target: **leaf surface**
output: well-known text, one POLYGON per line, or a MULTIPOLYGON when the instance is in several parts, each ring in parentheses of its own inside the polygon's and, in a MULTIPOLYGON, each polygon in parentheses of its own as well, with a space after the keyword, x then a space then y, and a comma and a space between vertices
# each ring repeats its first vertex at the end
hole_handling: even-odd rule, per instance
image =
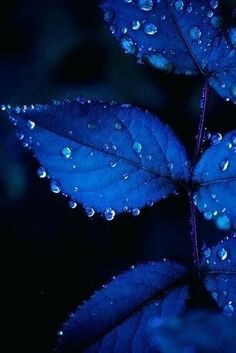
POLYGON ((125 211, 132 211, 135 215, 139 213, 141 208, 159 201, 177 189, 177 182, 187 181, 189 177, 189 169, 186 154, 183 147, 169 127, 164 125, 159 119, 146 111, 126 105, 106 104, 102 102, 87 102, 79 98, 74 101, 42 106, 37 106, 32 109, 22 110, 11 109, 9 113, 11 121, 16 125, 18 138, 22 141, 24 146, 30 148, 43 167, 38 171, 41 177, 49 176, 51 180, 51 189, 56 193, 62 192, 70 197, 73 202, 82 204, 85 208, 88 215, 93 215, 95 211, 103 213, 107 220, 113 219, 115 214, 125 211))
POLYGON ((216 140, 216 144, 211 146, 202 156, 195 169, 194 174, 194 182, 200 185, 195 197, 195 201, 198 208, 208 220, 213 219, 218 227, 223 230, 227 230, 231 228, 236 228, 236 212, 235 208, 236 198, 236 130, 233 131, 227 134, 221 139, 221 137, 216 140))
POLYGON ((223 97, 236 103, 236 52, 233 40, 235 36, 232 31, 226 33, 222 27, 222 19, 218 1, 212 0, 161 0, 157 1, 151 0, 105 0, 102 5, 104 12, 104 19, 109 25, 111 31, 117 39, 126 53, 135 55, 140 63, 146 62, 159 70, 181 74, 191 75, 200 74, 209 77, 209 84, 223 97))
POLYGON ((153 348, 149 344, 149 339, 148 328, 156 323, 156 318, 164 320, 180 313, 184 310, 186 300, 188 296, 188 291, 183 281, 187 271, 181 266, 174 263, 166 262, 151 263, 153 264, 140 265, 120 275, 101 290, 95 293, 92 298, 75 312, 65 325, 61 333, 61 337, 57 351, 61 353, 76 353, 80 352, 93 353, 151 353, 153 348))

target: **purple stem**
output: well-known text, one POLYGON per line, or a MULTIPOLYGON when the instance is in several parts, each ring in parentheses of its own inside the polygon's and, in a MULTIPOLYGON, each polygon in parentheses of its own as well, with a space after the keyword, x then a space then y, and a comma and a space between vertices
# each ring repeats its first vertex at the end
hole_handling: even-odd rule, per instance
MULTIPOLYGON (((208 95, 209 91, 208 82, 205 82, 202 90, 200 102, 200 108, 201 110, 197 136, 196 139, 196 144, 194 154, 193 162, 191 170, 191 177, 193 174, 194 168, 201 152, 202 145, 203 141, 203 137, 205 121, 207 110, 208 99, 208 95)), ((190 220, 191 230, 191 238, 193 250, 193 256, 195 268, 199 274, 200 268, 199 252, 198 241, 197 231, 196 218, 196 210, 194 202, 194 195, 191 190, 189 193, 190 210, 191 216, 190 220)))

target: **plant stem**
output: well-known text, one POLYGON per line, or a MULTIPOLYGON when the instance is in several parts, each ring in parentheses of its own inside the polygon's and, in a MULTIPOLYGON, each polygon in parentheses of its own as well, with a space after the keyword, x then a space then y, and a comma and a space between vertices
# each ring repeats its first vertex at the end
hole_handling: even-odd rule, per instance
MULTIPOLYGON (((191 171, 191 179, 193 179, 193 174, 195 166, 201 152, 202 145, 203 141, 203 137, 205 121, 207 110, 208 99, 208 95, 209 91, 208 82, 206 81, 201 92, 200 105, 201 112, 200 113, 200 118, 198 127, 198 131, 196 139, 196 143, 193 160, 191 171)), ((190 212, 191 216, 190 218, 191 232, 191 237, 193 252, 193 257, 195 270, 199 273, 200 271, 199 248, 198 243, 197 229, 196 220, 196 210, 194 202, 194 193, 191 191, 189 191, 190 212)))

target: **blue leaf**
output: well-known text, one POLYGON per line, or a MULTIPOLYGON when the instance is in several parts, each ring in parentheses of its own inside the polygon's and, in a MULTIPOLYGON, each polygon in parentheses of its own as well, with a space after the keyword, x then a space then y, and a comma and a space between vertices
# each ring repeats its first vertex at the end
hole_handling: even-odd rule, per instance
POLYGON ((10 119, 17 127, 17 136, 22 141, 24 146, 32 150, 42 165, 38 172, 40 177, 51 177, 51 189, 56 193, 62 192, 71 198, 71 208, 75 207, 77 202, 83 204, 88 215, 92 216, 95 211, 102 212, 107 220, 113 219, 115 214, 124 211, 132 211, 134 215, 139 214, 141 208, 158 201, 176 190, 178 181, 188 180, 189 174, 187 159, 184 149, 169 127, 165 126, 160 120, 149 113, 127 105, 107 105, 102 102, 87 102, 79 98, 71 102, 56 103, 51 105, 39 106, 21 110, 17 109, 9 109, 10 119))
POLYGON ((236 197, 236 130, 227 134, 223 137, 218 133, 213 139, 214 143, 203 155, 197 165, 194 172, 194 182, 200 185, 195 197, 195 202, 198 208, 208 220, 213 219, 220 230, 229 230, 231 227, 236 228, 236 208, 235 210, 236 197))
POLYGON ((228 40, 228 37, 233 38, 233 32, 225 33, 222 28, 222 20, 219 7, 219 2, 214 0, 197 0, 193 1, 187 0, 162 0, 158 1, 150 0, 104 0, 103 7, 105 21, 109 23, 110 29, 115 36, 126 53, 136 55, 139 63, 147 62, 154 67, 163 71, 172 72, 179 74, 193 75, 198 74, 207 75, 210 85, 215 88, 220 95, 226 99, 230 99, 236 103, 236 51, 232 41, 228 40))
POLYGON ((229 353, 236 353, 236 323, 235 319, 225 317, 219 314, 215 314, 208 312, 192 312, 192 313, 182 318, 174 318, 159 326, 154 328, 150 333, 152 334, 150 338, 152 343, 157 345, 156 353, 160 351, 163 353, 220 353, 224 352, 229 353))
POLYGON ((63 353, 76 353, 80 352, 93 353, 150 353, 154 351, 148 344, 149 337, 147 327, 155 324, 157 320, 164 319, 163 320, 181 313, 185 307, 185 302, 188 296, 188 290, 184 283, 185 282, 186 270, 180 265, 168 262, 159 262, 145 265, 139 265, 120 275, 101 290, 97 292, 90 300, 76 311, 64 326, 63 330, 59 332, 61 337, 58 347, 58 352, 63 353))
POLYGON ((206 247, 203 249, 202 270, 205 275, 205 285, 208 290, 211 294, 214 299, 226 315, 231 316, 236 316, 236 234, 226 238, 219 243, 211 249, 206 247))

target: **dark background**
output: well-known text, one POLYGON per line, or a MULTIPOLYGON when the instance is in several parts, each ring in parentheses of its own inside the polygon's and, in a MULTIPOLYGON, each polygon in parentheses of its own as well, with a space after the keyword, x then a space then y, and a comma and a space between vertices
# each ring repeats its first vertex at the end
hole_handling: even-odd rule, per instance
MULTIPOLYGON (((15 141, 13 130, 8 125, 5 115, 0 113, 0 207, 1 291, 3 295, 2 303, 6 313, 2 318, 2 323, 10 337, 7 341, 7 348, 1 349, 5 353, 17 351, 36 353, 52 353, 60 326, 66 320, 68 313, 114 275, 134 264, 166 257, 180 262, 192 267, 188 201, 186 196, 172 197, 151 208, 143 210, 139 217, 123 215, 108 223, 98 216, 91 220, 86 217, 81 207, 71 211, 63 197, 51 193, 45 180, 39 180, 36 175, 37 161, 15 141)), ((52 98, 60 100, 80 95, 90 98, 99 98, 131 103, 148 109, 170 124, 186 146, 191 158, 199 116, 199 98, 203 81, 201 77, 174 76, 161 73, 147 66, 136 64, 135 59, 124 54, 104 24, 98 0, 69 0, 13 1, 7 0, 0 3, 0 104, 18 105, 49 102, 52 98)), ((235 128, 235 115, 236 107, 211 92, 207 122, 208 133, 225 132, 235 128)), ((211 245, 224 235, 212 225, 198 216, 199 238, 203 238, 211 245)), ((204 304, 204 298, 200 296, 200 304, 204 304)))

